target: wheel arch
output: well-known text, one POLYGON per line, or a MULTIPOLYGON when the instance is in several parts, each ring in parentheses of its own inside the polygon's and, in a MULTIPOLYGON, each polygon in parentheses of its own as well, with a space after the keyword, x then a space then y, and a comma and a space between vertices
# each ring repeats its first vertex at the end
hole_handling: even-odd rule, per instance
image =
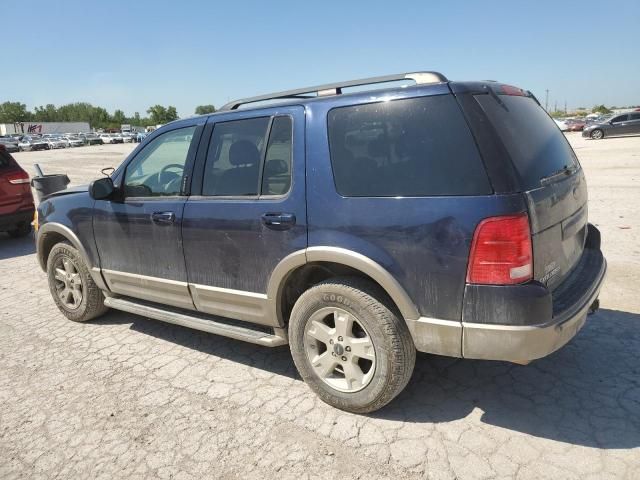
POLYGON ((76 234, 68 227, 59 223, 51 222, 40 226, 37 232, 36 239, 36 247, 38 262, 43 271, 46 271, 48 258, 52 248, 58 243, 65 241, 69 242, 79 253, 85 263, 90 274, 97 286, 103 290, 107 290, 106 285, 102 278, 99 268, 96 268, 91 261, 89 256, 86 250, 76 234))
POLYGON ((378 263, 366 256, 350 250, 337 247, 319 246, 297 251, 284 258, 275 268, 269 281, 267 291, 270 313, 278 322, 283 327, 288 316, 287 306, 296 300, 303 291, 317 283, 331 277, 343 275, 356 275, 367 278, 379 286, 385 292, 400 314, 406 320, 414 320, 420 317, 417 308, 407 293, 391 273, 378 263), (326 274, 318 273, 314 268, 324 270, 326 274), (296 281, 300 283, 296 289, 296 281))

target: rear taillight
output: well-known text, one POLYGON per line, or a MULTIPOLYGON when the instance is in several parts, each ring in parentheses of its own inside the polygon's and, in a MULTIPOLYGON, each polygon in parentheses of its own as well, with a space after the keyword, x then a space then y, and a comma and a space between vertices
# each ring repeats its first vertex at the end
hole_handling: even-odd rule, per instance
POLYGON ((29 177, 27 173, 24 171, 18 171, 7 175, 7 178, 10 184, 26 184, 30 183, 29 177))
POLYGON ((480 284, 505 285, 522 283, 532 279, 533 269, 532 246, 528 216, 524 214, 519 215, 491 217, 482 220, 476 228, 471 247, 467 277, 467 283, 480 284))

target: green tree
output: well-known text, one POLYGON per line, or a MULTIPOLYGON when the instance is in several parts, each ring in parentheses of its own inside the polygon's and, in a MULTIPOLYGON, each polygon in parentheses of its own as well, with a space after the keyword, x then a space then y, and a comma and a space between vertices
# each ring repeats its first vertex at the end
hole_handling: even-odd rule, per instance
POLYGON ((42 122, 54 122, 58 120, 58 112, 54 104, 48 104, 44 106, 35 107, 34 116, 34 120, 42 122))
POLYGON ((600 105, 594 106, 593 110, 592 108, 592 113, 596 113, 607 114, 611 113, 611 110, 606 107, 606 106, 602 104, 600 105))
POLYGON ((115 110, 113 115, 111 119, 112 123, 116 124, 118 126, 127 123, 127 118, 125 114, 122 110, 116 109, 118 110, 115 110))
POLYGON ((7 123, 22 122, 30 120, 31 114, 27 109, 25 104, 18 102, 10 102, 8 101, 0 104, 0 123, 7 123))
POLYGON ((213 113, 216 111, 215 106, 210 104, 208 105, 200 105, 195 108, 195 114, 197 115, 201 115, 213 113))
POLYGON ((160 105, 155 105, 148 108, 147 112, 150 116, 150 121, 154 124, 161 124, 166 123, 165 120, 167 113, 166 108, 160 105))
POLYGON ((165 123, 179 119, 176 108, 174 106, 170 106, 167 108, 166 115, 166 121, 165 123))

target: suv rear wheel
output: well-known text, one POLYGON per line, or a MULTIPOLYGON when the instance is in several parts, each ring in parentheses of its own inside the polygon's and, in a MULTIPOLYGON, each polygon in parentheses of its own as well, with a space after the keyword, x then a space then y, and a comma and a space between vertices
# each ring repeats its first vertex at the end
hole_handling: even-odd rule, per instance
POLYGON ((337 408, 356 413, 363 413, 375 411, 387 404, 402 391, 410 379, 415 363, 415 346, 405 323, 388 305, 385 294, 375 284, 359 278, 339 278, 322 282, 303 293, 292 310, 289 326, 289 336, 291 352, 298 371, 314 392, 325 402, 337 408))
POLYGON ((47 263, 47 273, 50 292, 58 308, 68 319, 79 322, 91 320, 105 313, 108 309, 104 304, 104 296, 91 277, 85 263, 77 250, 68 243, 64 242, 55 245, 50 252, 47 263))

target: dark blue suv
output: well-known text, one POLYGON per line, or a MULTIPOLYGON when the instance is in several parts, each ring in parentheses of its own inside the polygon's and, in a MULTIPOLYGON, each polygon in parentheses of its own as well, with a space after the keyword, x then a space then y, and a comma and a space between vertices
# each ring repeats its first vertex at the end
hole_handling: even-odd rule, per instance
POLYGON ((450 82, 440 73, 424 72, 365 79, 283 92, 231 102, 215 114, 176 121, 149 135, 112 175, 83 188, 69 189, 47 196, 38 208, 37 252, 58 308, 71 320, 87 321, 113 308, 266 346, 289 345, 300 375, 325 402, 352 412, 371 412, 391 401, 409 382, 417 351, 462 358, 504 360, 523 364, 549 354, 567 343, 583 325, 588 312, 594 310, 607 266, 600 249, 600 232, 587 221, 587 189, 582 169, 566 139, 529 91, 494 82, 450 82))

